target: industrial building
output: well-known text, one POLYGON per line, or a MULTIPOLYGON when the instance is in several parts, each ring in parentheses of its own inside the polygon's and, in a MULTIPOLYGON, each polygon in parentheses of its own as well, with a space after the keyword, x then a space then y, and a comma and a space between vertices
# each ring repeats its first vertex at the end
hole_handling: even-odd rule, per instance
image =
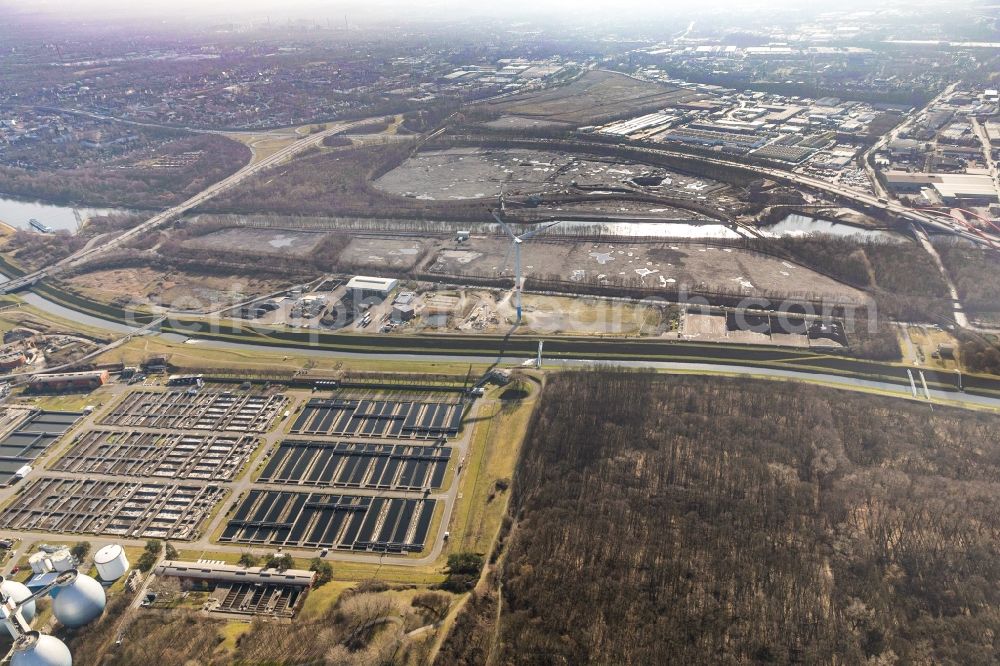
POLYGON ((0 355, 0 371, 12 370, 21 367, 27 363, 27 358, 22 350, 16 350, 0 355))
POLYGON ((203 581, 238 583, 278 583, 303 587, 310 587, 315 577, 315 572, 305 570, 289 569, 281 571, 259 567, 244 567, 227 564, 170 560, 164 560, 155 570, 155 575, 174 577, 193 583, 203 581))
POLYGON ((364 276, 354 276, 346 285, 347 291, 351 293, 355 304, 360 304, 365 300, 371 298, 386 299, 389 295, 398 285, 398 280, 391 278, 387 278, 364 276))
POLYGON ((165 560, 153 572, 160 577, 172 577, 180 580, 182 589, 211 590, 211 599, 205 606, 206 610, 231 614, 258 615, 287 618, 293 617, 301 605, 315 578, 315 572, 293 569, 281 570, 252 567, 247 568, 215 562, 192 562, 165 560))
POLYGON ((413 305, 405 304, 397 304, 393 306, 391 317, 393 322, 404 322, 409 321, 415 318, 416 313, 413 305))
POLYGON ((30 381, 27 387, 27 392, 38 393, 45 393, 69 391, 91 391, 109 382, 109 374, 107 370, 61 373, 34 376, 30 381))
POLYGON ((897 171, 890 171, 885 174, 887 186, 895 193, 918 193, 925 188, 932 188, 945 203, 989 203, 997 201, 997 191, 991 178, 987 175, 936 173, 916 173, 897 171))

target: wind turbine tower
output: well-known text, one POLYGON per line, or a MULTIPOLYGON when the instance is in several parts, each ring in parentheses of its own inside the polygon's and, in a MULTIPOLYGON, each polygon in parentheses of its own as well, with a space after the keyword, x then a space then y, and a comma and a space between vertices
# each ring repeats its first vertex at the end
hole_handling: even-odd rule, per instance
POLYGON ((504 219, 505 205, 502 190, 499 196, 499 211, 492 211, 493 216, 512 240, 512 246, 508 253, 513 250, 515 262, 515 273, 514 292, 516 312, 516 320, 515 325, 520 325, 522 321, 522 295, 523 281, 521 259, 521 246, 524 241, 559 223, 559 220, 524 233, 517 235, 504 219))

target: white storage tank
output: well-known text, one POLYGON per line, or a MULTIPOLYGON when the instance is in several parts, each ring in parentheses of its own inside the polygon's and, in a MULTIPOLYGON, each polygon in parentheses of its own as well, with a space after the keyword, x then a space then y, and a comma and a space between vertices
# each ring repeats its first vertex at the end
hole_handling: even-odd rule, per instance
POLYGON ((117 544, 111 544, 101 548, 94 556, 94 562, 101 580, 109 582, 116 580, 125 574, 128 570, 130 566, 123 548, 117 544))
POLYGON ((39 551, 30 555, 28 561, 33 573, 38 574, 42 574, 50 572, 54 570, 50 559, 50 555, 43 551, 39 551))
POLYGON ((61 549, 53 553, 49 557, 53 570, 57 572, 63 572, 75 568, 75 562, 71 552, 67 549, 61 549))

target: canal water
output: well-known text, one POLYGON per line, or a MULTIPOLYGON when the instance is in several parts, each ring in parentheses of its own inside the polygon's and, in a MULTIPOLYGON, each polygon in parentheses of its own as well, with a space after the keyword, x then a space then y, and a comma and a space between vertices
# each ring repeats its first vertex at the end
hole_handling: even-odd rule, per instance
POLYGON ((894 242, 902 242, 906 240, 905 236, 896 232, 879 229, 872 229, 849 224, 814 218, 798 214, 792 214, 782 220, 772 225, 761 227, 762 231, 767 235, 774 237, 782 237, 789 236, 798 237, 822 234, 850 238, 861 241, 876 240, 894 242))

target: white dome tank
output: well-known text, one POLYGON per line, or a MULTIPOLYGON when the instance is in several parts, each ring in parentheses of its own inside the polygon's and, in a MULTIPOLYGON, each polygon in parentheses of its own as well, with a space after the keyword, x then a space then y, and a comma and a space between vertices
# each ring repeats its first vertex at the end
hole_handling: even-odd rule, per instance
MULTIPOLYGON (((31 592, 26 586, 19 582, 12 580, 4 579, 0 584, 0 590, 5 596, 13 598, 14 602, 19 602, 31 596, 31 592)), ((21 614, 25 621, 29 623, 34 619, 36 612, 35 599, 25 604, 21 609, 21 614)), ((11 633, 12 637, 16 637, 16 633, 11 625, 11 620, 3 620, 3 626, 11 633)))
POLYGON ((130 565, 126 556, 124 549, 119 544, 110 544, 103 547, 94 554, 94 562, 101 580, 109 582, 116 580, 124 575, 128 570, 130 565))
POLYGON ((38 633, 33 631, 27 634, 22 638, 15 642, 13 657, 11 661, 11 666, 72 666, 72 656, 67 646, 60 640, 52 636, 38 633))
POLYGON ((95 579, 80 573, 72 584, 59 588, 57 593, 53 598, 53 612, 59 622, 68 627, 75 628, 82 626, 98 618, 104 610, 106 603, 106 594, 104 588, 95 579))

